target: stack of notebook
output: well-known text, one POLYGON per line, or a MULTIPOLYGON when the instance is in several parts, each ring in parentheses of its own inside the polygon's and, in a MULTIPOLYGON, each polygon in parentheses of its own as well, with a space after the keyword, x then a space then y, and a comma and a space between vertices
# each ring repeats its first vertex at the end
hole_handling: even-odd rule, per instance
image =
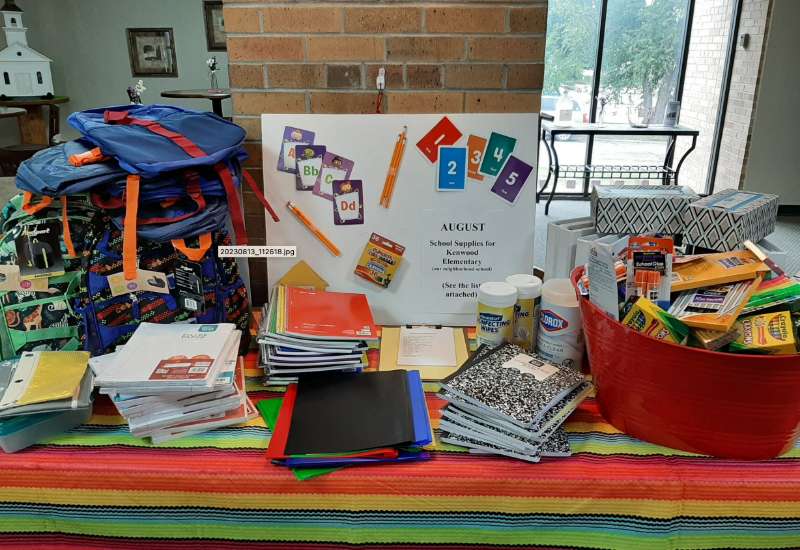
POLYGON ((553 365, 528 354, 520 347, 510 344, 504 344, 492 350, 482 345, 468 361, 455 373, 443 380, 441 396, 449 401, 441 420, 442 441, 467 448, 473 452, 504 455, 536 463, 543 456, 570 456, 570 448, 566 435, 561 426, 565 419, 591 391, 591 386, 581 374, 569 368, 553 365))
POLYGON ((366 364, 365 354, 369 343, 377 340, 378 334, 366 296, 362 294, 343 293, 284 286, 279 285, 274 289, 269 305, 265 306, 264 317, 259 333, 263 364, 269 385, 296 383, 300 377, 319 372, 359 372, 366 364))
MULTIPOLYGON (((289 385, 283 399, 266 456, 277 464, 297 469, 407 462, 429 459, 429 454, 420 448, 432 442, 431 428, 422 384, 418 371, 398 371, 345 374, 325 373, 303 377, 299 383, 289 385)), ((258 404, 263 414, 268 417, 268 399, 258 404)))
POLYGON ((0 362, 0 446, 6 452, 14 452, 87 422, 91 415, 92 403, 92 374, 88 366, 89 354, 85 352, 51 352, 37 351, 24 353, 18 358, 0 362))
POLYGON ((166 325, 142 323, 125 346, 119 346, 115 353, 93 358, 90 363, 96 375, 96 385, 101 387, 101 392, 109 395, 121 415, 127 420, 131 433, 138 437, 149 437, 156 443, 203 432, 214 428, 238 424, 256 416, 258 412, 246 396, 243 362, 236 360, 241 334, 232 324, 215 324, 193 325, 182 324, 166 325))

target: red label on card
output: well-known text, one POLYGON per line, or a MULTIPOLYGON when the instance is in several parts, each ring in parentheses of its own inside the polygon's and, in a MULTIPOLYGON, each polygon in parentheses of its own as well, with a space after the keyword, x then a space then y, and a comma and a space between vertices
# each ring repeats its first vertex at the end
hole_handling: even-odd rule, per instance
POLYGON ((433 163, 438 162, 438 146, 444 146, 453 145, 461 138, 462 134, 447 117, 443 117, 417 144, 418 149, 433 163))

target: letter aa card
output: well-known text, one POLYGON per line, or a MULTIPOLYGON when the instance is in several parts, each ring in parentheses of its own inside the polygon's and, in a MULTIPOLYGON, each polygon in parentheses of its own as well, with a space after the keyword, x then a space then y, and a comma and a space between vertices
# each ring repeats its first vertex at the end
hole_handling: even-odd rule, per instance
POLYGON ((295 148, 295 155, 297 167, 296 182, 296 189, 302 191, 311 191, 314 187, 315 183, 320 172, 323 160, 323 156, 327 148, 323 145, 297 145, 295 148))
POLYGON ((439 168, 438 185, 437 190, 442 191, 463 191, 465 188, 467 148, 462 147, 439 147, 439 168))
POLYGON ((363 184, 361 180, 337 180, 333 182, 333 198, 334 224, 339 225, 364 224, 363 194, 363 184))
POLYGON ((534 168, 511 154, 490 191, 512 204, 513 204, 534 168))
POLYGON ((455 144, 461 138, 462 134, 456 127, 447 117, 444 117, 417 143, 417 147, 428 160, 432 163, 437 162, 439 155, 438 150, 440 146, 447 146, 455 144))
POLYGON ((281 151, 278 159, 277 170, 290 173, 296 173, 295 145, 309 145, 314 143, 315 133, 307 130, 286 126, 283 134, 281 151))

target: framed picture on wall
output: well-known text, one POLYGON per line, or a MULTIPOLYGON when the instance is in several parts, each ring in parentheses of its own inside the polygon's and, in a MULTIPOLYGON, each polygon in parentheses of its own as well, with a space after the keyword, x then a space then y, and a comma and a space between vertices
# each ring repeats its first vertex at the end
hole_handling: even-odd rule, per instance
POLYGON ((128 45, 132 76, 155 76, 178 77, 176 55, 172 28, 127 28, 128 45))
POLYGON ((223 10, 223 2, 220 0, 208 0, 203 3, 204 16, 206 32, 207 46, 209 51, 226 51, 225 32, 223 10))

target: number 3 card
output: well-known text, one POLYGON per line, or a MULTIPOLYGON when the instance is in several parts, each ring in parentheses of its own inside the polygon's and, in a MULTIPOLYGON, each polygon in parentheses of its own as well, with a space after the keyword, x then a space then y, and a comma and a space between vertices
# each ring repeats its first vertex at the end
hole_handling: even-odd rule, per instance
POLYGON ((361 180, 337 180, 333 182, 333 202, 334 224, 339 225, 364 224, 363 196, 363 184, 361 180))
POLYGON ((483 181, 484 176, 478 173, 484 152, 487 143, 487 139, 474 135, 470 135, 467 142, 468 152, 468 178, 478 181, 483 181))
POLYGON ((509 156, 514 150, 516 143, 516 139, 494 132, 492 132, 484 154, 480 170, 484 174, 492 176, 496 176, 500 171, 509 156))
POLYGON ((439 147, 439 170, 437 191, 461 191, 465 190, 466 171, 466 157, 467 149, 464 147, 439 147))
POLYGON ((513 204, 528 178, 534 167, 511 155, 502 170, 490 191, 512 204, 513 204))

